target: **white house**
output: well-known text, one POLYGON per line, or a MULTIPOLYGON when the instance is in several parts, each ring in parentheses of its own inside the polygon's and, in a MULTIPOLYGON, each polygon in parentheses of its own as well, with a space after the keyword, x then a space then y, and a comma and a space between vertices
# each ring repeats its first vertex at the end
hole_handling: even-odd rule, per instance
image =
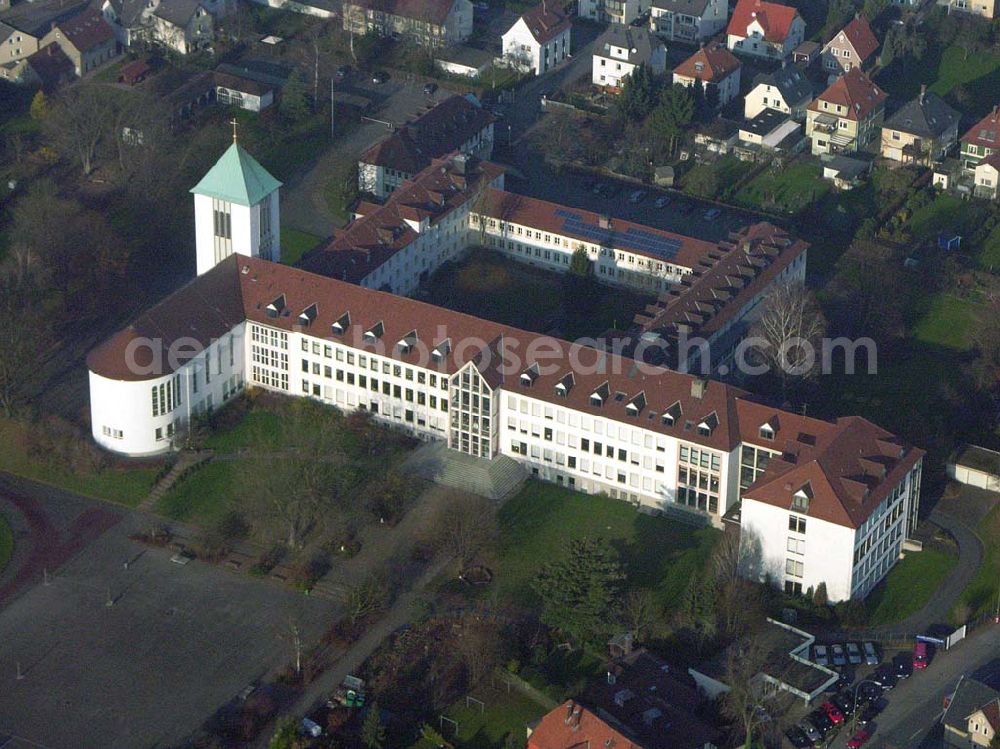
POLYGON ((654 33, 668 41, 699 42, 709 39, 725 28, 729 14, 728 2, 724 0, 652 0, 650 11, 650 28, 654 33))
POLYGON ((559 64, 569 56, 571 27, 569 19, 559 10, 544 3, 534 7, 522 15, 507 32, 502 35, 502 55, 507 65, 523 71, 530 71, 537 75, 541 75, 559 64))
POLYGON ((772 109, 787 114, 797 121, 804 121, 806 117, 806 109, 813 99, 814 93, 812 83, 796 65, 786 65, 770 73, 762 73, 754 78, 753 86, 744 99, 744 115, 747 120, 752 119, 766 109, 772 109))
POLYGON ((788 58, 799 44, 803 41, 805 32, 805 22, 795 8, 763 0, 739 0, 727 27, 727 46, 735 52, 751 56, 782 60, 788 58))
POLYGON ((214 166, 191 191, 194 196, 197 266, 197 273, 201 275, 229 256, 236 253, 280 261, 280 231, 279 190, 281 183, 275 179, 246 151, 234 141, 214 166))
POLYGON ((473 32, 473 6, 470 0, 349 0, 342 5, 343 29, 354 34, 372 33, 384 37, 400 36, 410 38, 422 46, 439 47, 463 43, 473 32))
POLYGON ((147 42, 161 45, 180 54, 185 54, 204 47, 212 41, 216 22, 229 14, 235 5, 231 0, 102 0, 101 13, 111 26, 119 43, 127 48, 138 42, 147 42))
POLYGON ((992 200, 1000 196, 1000 153, 986 157, 976 165, 973 173, 974 177, 974 195, 978 197, 992 200))
POLYGON ((708 96, 712 91, 717 98, 717 106, 721 107, 739 95, 742 63, 728 49, 719 42, 713 42, 700 49, 676 67, 673 72, 673 82, 687 87, 700 85, 708 96))
POLYGON ((640 65, 645 65, 655 74, 663 73, 666 66, 666 49, 663 43, 647 29, 613 24, 595 42, 593 57, 592 80, 594 85, 618 90, 623 84, 624 79, 640 65))
POLYGON ((580 17, 602 23, 616 23, 628 25, 648 11, 650 6, 650 0, 579 0, 578 7, 578 13, 580 17))

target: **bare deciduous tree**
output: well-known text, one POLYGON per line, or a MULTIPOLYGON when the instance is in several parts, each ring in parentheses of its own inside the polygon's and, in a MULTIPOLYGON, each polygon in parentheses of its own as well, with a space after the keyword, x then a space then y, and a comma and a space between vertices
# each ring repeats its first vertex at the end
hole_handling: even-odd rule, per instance
POLYGON ((78 162, 85 176, 89 176, 95 167, 99 147, 107 136, 109 123, 112 117, 112 98, 107 87, 90 83, 83 83, 65 88, 58 96, 54 107, 43 123, 46 132, 57 149, 78 162))
POLYGON ((391 599, 392 591, 388 580, 384 575, 373 573, 359 583, 349 588, 346 596, 347 616, 353 625, 368 616, 378 613, 386 607, 391 599))
POLYGON ((813 294, 799 281, 779 285, 771 291, 764 303, 759 317, 752 327, 751 334, 757 341, 753 348, 757 357, 780 380, 783 397, 790 377, 807 378, 817 374, 821 360, 821 343, 826 331, 826 323, 813 294))
POLYGON ((773 697, 766 682, 761 678, 761 673, 766 661, 766 653, 759 641, 753 638, 745 638, 732 644, 727 652, 724 683, 730 688, 723 698, 723 713, 733 721, 741 732, 745 749, 750 749, 756 732, 767 719, 767 705, 773 697))
POLYGON ((484 498, 455 491, 447 496, 441 506, 438 525, 439 529, 438 545, 440 549, 457 559, 461 564, 467 564, 479 553, 497 541, 499 535, 495 507, 492 502, 484 498))
POLYGON ((641 641, 661 612, 653 594, 649 589, 638 589, 627 592, 622 605, 622 617, 623 623, 637 643, 641 641))
POLYGON ((20 277, 6 274, 0 277, 0 407, 7 416, 13 416, 17 410, 27 399, 37 382, 49 341, 49 331, 43 324, 44 316, 37 313, 38 291, 35 287, 30 276, 20 277))

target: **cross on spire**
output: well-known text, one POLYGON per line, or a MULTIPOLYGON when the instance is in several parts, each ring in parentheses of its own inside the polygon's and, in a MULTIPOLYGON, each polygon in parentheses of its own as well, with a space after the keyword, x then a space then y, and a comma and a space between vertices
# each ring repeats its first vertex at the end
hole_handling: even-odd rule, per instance
POLYGON ((230 122, 233 128, 233 143, 235 144, 237 141, 237 128, 239 124, 238 120, 234 117, 230 122))

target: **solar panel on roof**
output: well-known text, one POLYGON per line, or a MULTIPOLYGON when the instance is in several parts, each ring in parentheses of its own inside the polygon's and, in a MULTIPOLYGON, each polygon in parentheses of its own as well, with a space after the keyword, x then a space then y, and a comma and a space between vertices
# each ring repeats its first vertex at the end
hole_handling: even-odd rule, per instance
POLYGON ((562 231, 604 245, 613 245, 622 249, 632 249, 665 260, 672 260, 683 245, 680 240, 630 226, 625 232, 618 232, 589 223, 578 213, 561 208, 556 210, 555 214, 563 219, 562 231))

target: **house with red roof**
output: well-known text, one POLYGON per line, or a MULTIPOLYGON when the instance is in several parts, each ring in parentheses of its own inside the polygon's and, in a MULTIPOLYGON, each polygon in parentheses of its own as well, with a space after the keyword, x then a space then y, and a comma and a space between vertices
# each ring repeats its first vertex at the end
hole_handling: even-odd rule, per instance
POLYGON ((739 0, 731 17, 726 31, 728 48, 736 53, 777 60, 785 60, 804 39, 805 29, 805 22, 795 8, 763 0, 739 0))
POLYGON ((858 12, 847 25, 833 36, 822 48, 822 63, 824 70, 833 75, 839 75, 857 68, 864 69, 874 62, 876 52, 880 44, 865 17, 858 12))
POLYGON ((401 36, 409 38, 424 46, 437 47, 462 43, 471 35, 473 26, 473 8, 471 0, 348 0, 342 5, 343 29, 356 34, 373 33, 383 37, 401 36))
POLYGON ((881 128, 884 119, 887 94, 876 85, 858 68, 855 68, 838 78, 807 107, 806 135, 812 140, 812 155, 835 153, 853 153, 880 146, 881 128))
POLYGON ((541 720, 530 732, 527 743, 527 749, 574 749, 578 747, 615 747, 615 749, 646 749, 648 748, 629 737, 593 712, 570 699, 544 716, 541 720))
POLYGON ((542 75, 569 57, 570 51, 571 23, 568 17, 555 5, 549 5, 543 2, 527 11, 502 35, 502 56, 507 65, 525 72, 531 71, 536 75, 542 75))
POLYGON ((741 62, 720 42, 716 41, 702 47, 673 70, 673 83, 689 87, 699 84, 707 95, 710 90, 714 90, 718 97, 718 106, 723 106, 737 96, 740 90, 741 62))
POLYGON ((98 10, 91 9, 83 12, 64 21, 58 21, 39 43, 39 48, 43 48, 52 43, 57 43, 66 56, 73 62, 75 74, 81 77, 119 54, 118 44, 113 30, 98 10))
POLYGON ((1000 153, 1000 105, 996 105, 991 111, 964 134, 960 139, 961 147, 961 160, 965 168, 973 171, 982 160, 994 154, 1000 153))

